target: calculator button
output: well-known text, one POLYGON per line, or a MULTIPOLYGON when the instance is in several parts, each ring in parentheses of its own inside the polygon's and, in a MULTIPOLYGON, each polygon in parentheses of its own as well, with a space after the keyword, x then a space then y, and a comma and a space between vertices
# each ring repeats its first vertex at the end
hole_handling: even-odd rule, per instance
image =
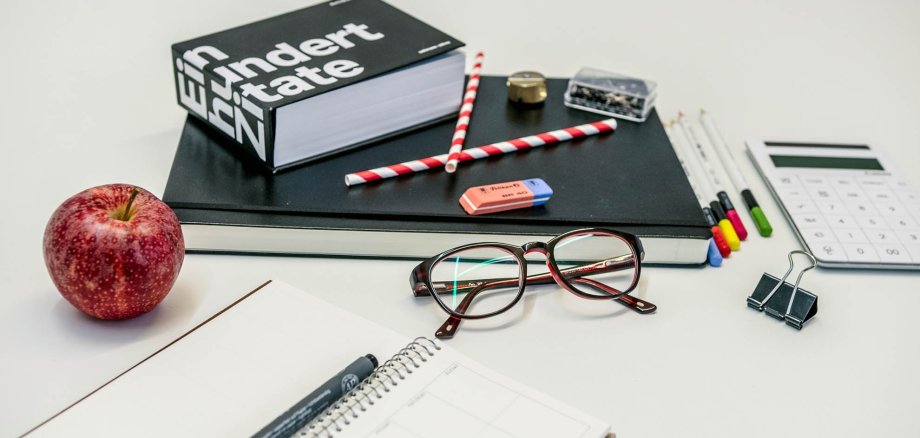
POLYGON ((806 189, 811 198, 817 201, 828 200, 832 200, 836 199, 836 194, 828 187, 814 187, 806 189))
POLYGON ((911 263, 911 257, 904 246, 896 244, 889 244, 887 245, 876 245, 876 249, 880 259, 882 262, 897 263, 911 263))
POLYGON ((855 228, 853 229, 834 229, 835 233, 839 241, 843 243, 868 243, 869 241, 864 232, 855 228))
POLYGON ((849 228, 858 227, 853 217, 849 216, 841 215, 825 215, 825 219, 827 223, 830 227, 837 228, 849 228))
POLYGON ((920 263, 920 245, 905 245, 906 249, 911 257, 913 263, 920 263))
POLYGON ((882 229, 886 229, 890 227, 885 220, 880 216, 863 216, 861 217, 857 217, 856 221, 859 226, 864 229, 869 230, 882 229))
POLYGON ((867 196, 873 201, 877 203, 886 203, 891 202, 895 200, 895 196, 892 191, 885 189, 880 190, 866 190, 867 196))
POLYGON ((920 202, 920 197, 915 192, 902 190, 896 190, 895 193, 898 198, 903 202, 908 203, 916 203, 920 202))
POLYGON ((899 215, 897 216, 886 216, 886 219, 891 227, 896 230, 903 229, 911 229, 916 228, 917 224, 913 219, 904 215, 899 215))
POLYGON ((879 258, 871 244, 845 244, 844 247, 845 252, 849 260, 855 262, 878 262, 879 258))
POLYGON ((877 202, 875 205, 880 213, 887 216, 888 215, 906 213, 906 209, 900 204, 891 202, 877 202))
POLYGON ((856 182, 854 178, 844 177, 833 177, 829 178, 830 184, 836 187, 840 190, 846 189, 847 190, 854 189, 856 186, 856 182))
POLYGON ((849 212, 854 215, 877 215, 878 211, 876 209, 872 204, 867 201, 860 202, 848 202, 846 205, 849 212))
POLYGON ((799 229, 804 239, 809 242, 824 243, 836 243, 837 241, 836 237, 830 229, 825 227, 818 228, 807 228, 799 229))
POLYGON ((808 196, 804 189, 799 187, 781 187, 777 189, 778 193, 783 202, 787 202, 790 200, 809 200, 808 196))
POLYGON ((907 204, 906 207, 908 211, 916 217, 920 218, 920 204, 907 204))
POLYGON ((817 214, 798 214, 792 216, 795 223, 799 226, 804 228, 808 228, 821 227, 826 225, 824 220, 822 216, 817 214))
POLYGON ((883 229, 879 230, 864 230, 866 234, 870 241, 877 244, 881 244, 896 243, 898 239, 893 231, 889 229, 883 229))
POLYGON ((857 179, 858 184, 865 189, 877 189, 886 187, 885 180, 884 178, 876 177, 862 177, 857 179))
POLYGON ((848 260, 844 249, 840 244, 832 243, 825 243, 823 244, 808 245, 812 251, 812 252, 818 259, 825 261, 844 262, 848 260))
POLYGON ((906 231, 896 231, 895 234, 902 245, 920 245, 920 230, 910 230, 906 231))
POLYGON ((799 178, 804 186, 809 187, 828 187, 828 182, 827 178, 823 177, 815 176, 804 176, 799 178))
POLYGON ((802 183, 800 183, 798 178, 794 175, 783 175, 776 178, 774 182, 777 189, 790 188, 798 188, 802 187, 802 183))
POLYGON ((804 199, 800 200, 794 200, 790 202, 784 202, 788 210, 791 215, 801 214, 805 214, 818 213, 818 209, 814 202, 808 199, 804 199))
POLYGON ((842 203, 834 201, 820 201, 816 203, 820 212, 827 214, 844 214, 847 212, 844 208, 842 203))
POLYGON ((863 192, 857 189, 847 189, 843 190, 839 188, 837 190, 838 197, 845 201, 865 201, 868 199, 863 192))

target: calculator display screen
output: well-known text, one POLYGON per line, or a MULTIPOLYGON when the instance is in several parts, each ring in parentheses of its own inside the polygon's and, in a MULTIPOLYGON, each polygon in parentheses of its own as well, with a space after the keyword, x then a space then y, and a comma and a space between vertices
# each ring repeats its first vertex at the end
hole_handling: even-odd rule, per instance
POLYGON ((830 157, 789 155, 769 155, 773 163, 777 168, 813 168, 836 169, 875 170, 885 170, 878 160, 871 158, 830 157))

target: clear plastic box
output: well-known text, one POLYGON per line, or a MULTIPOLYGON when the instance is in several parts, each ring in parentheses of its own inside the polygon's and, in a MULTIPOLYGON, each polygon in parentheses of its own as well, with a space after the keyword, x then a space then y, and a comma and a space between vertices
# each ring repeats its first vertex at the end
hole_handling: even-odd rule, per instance
POLYGON ((654 82, 588 67, 580 70, 569 82, 564 98, 566 106, 597 113, 639 122, 644 122, 653 108, 657 95, 657 84, 654 82))

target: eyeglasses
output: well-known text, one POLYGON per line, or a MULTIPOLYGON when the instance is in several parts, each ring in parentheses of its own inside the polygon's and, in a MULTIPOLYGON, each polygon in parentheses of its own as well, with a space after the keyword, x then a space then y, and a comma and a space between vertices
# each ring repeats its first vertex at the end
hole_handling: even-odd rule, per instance
POLYGON ((531 242, 521 246, 498 243, 482 243, 466 245, 449 250, 419 264, 411 274, 410 283, 416 297, 431 296, 450 317, 436 332, 436 337, 444 339, 453 337, 462 319, 481 319, 497 315, 510 309, 522 298, 525 286, 556 283, 568 291, 582 298, 596 300, 614 300, 641 314, 654 312, 658 306, 629 295, 638 284, 644 252, 639 238, 627 233, 601 228, 590 228, 568 232, 545 242, 531 242), (550 270, 546 273, 528 276, 525 256, 533 252, 542 253, 550 270))

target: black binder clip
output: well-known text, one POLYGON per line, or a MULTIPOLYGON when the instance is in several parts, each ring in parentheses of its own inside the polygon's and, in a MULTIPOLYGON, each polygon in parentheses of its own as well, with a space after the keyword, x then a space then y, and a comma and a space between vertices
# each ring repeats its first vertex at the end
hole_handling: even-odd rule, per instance
POLYGON ((809 253, 798 249, 789 253, 789 268, 781 280, 765 272, 747 301, 748 306, 759 311, 765 311, 767 315, 786 322, 786 324, 801 330, 805 322, 817 313, 817 295, 800 288, 799 284, 805 272, 816 267, 816 259, 809 253), (812 265, 801 270, 794 285, 786 282, 794 266, 793 257, 795 253, 807 255, 811 259, 812 265))

